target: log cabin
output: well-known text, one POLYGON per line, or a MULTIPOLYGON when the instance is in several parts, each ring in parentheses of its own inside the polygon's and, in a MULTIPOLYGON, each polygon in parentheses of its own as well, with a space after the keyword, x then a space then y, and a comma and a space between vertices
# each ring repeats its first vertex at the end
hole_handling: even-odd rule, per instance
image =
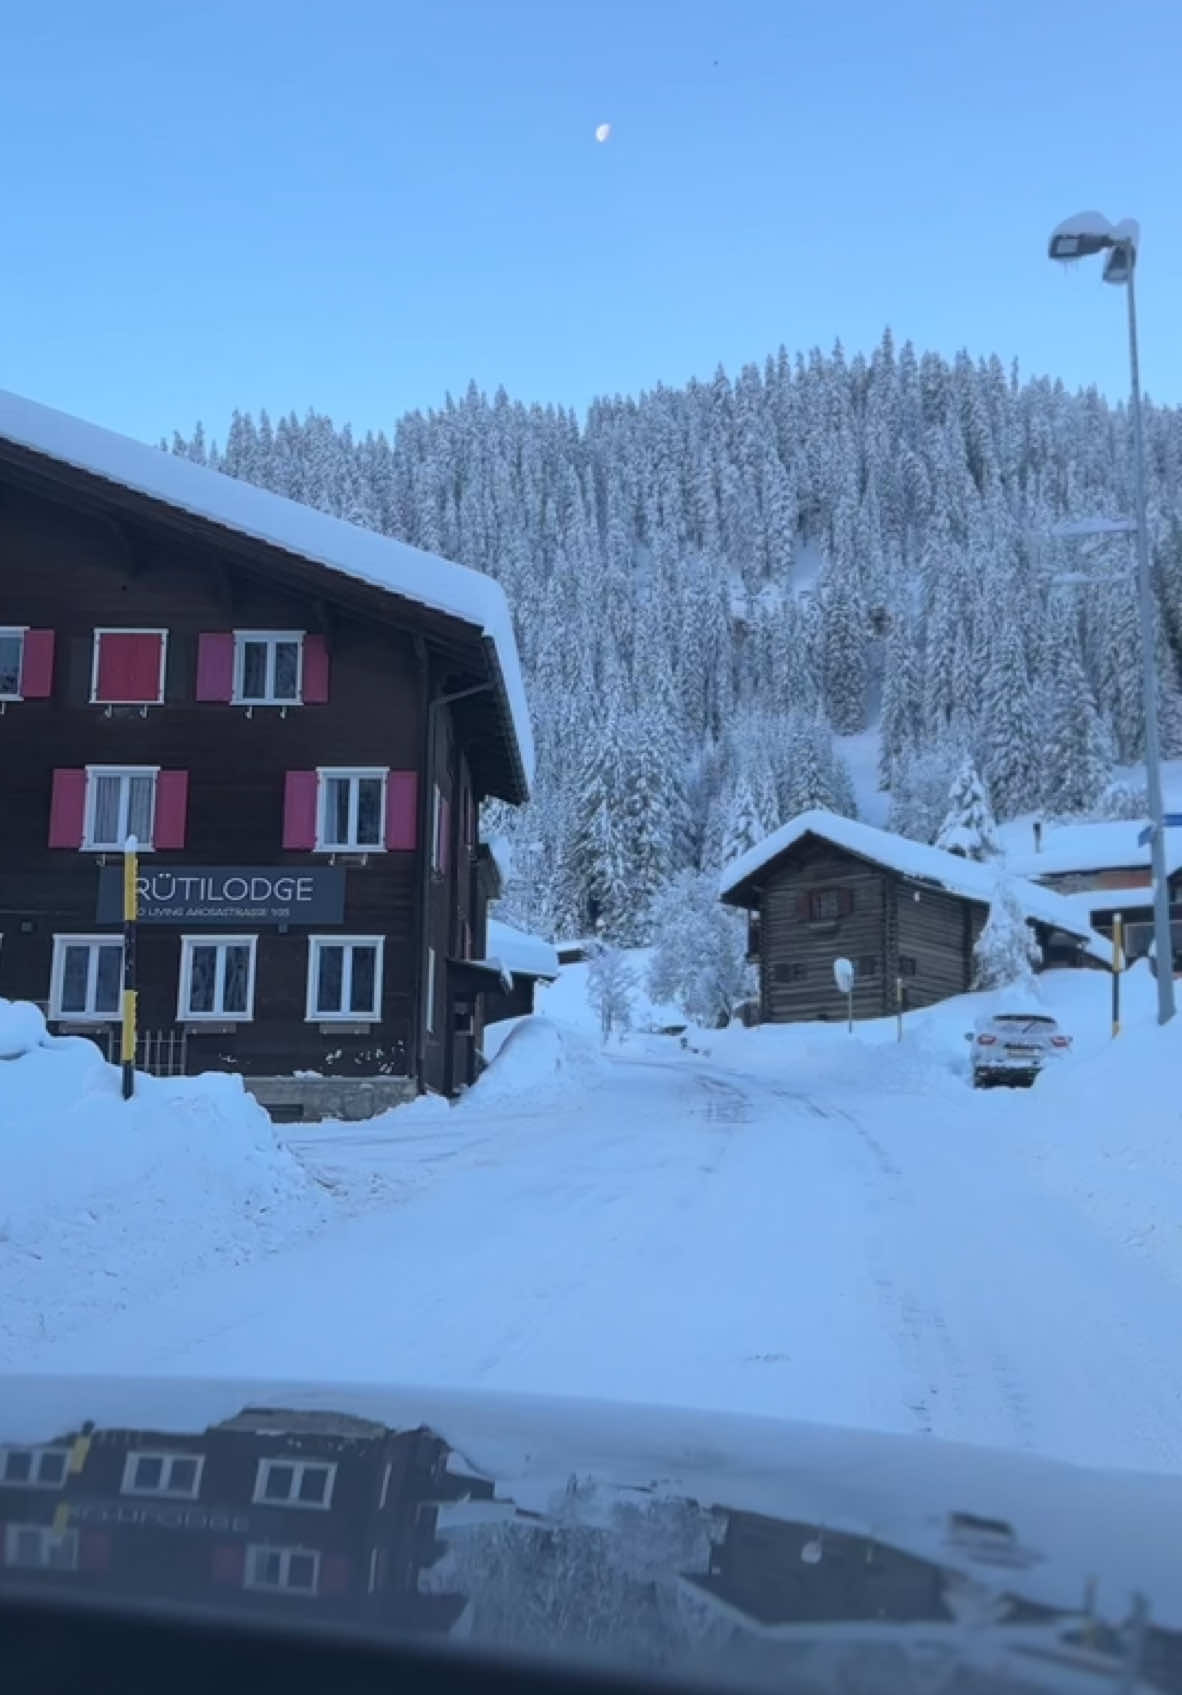
POLYGON ((136 958, 141 1064, 167 1072, 238 1071, 277 1117, 317 1116, 316 1091, 352 1116, 422 1090, 453 1094, 476 1074, 482 989, 498 978, 479 969, 495 875, 478 837, 479 806, 487 796, 518 804, 528 797, 534 753, 509 606, 493 578, 11 395, 0 395, 0 996, 39 1003, 53 1032, 90 1035, 115 1058, 122 969, 122 848, 130 835, 139 845, 136 958), (341 1104, 341 1086, 364 1083, 367 1091, 341 1104))
MULTIPOLYGON (((853 1013, 856 1018, 874 1018, 935 1003, 973 987, 973 947, 986 921, 997 872, 991 867, 820 809, 798 815, 725 869, 719 886, 722 901, 749 913, 749 958, 758 963, 760 1022, 844 1019, 848 1006, 834 979, 834 960, 845 957, 854 965, 853 1013)), ((1111 949, 1064 896, 1017 878, 1014 885, 1042 951, 1043 965, 1111 964, 1111 949)))

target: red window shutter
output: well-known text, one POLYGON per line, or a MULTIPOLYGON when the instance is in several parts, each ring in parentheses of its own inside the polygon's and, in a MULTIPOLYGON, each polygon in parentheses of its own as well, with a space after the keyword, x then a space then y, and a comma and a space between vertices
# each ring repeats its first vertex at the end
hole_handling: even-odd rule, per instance
POLYGON ((55 634, 53 630, 30 630, 25 631, 22 649, 20 692, 24 699, 48 698, 52 692, 52 684, 55 634))
POLYGON ((189 773, 182 770, 161 770, 157 777, 153 846, 157 849, 182 849, 186 843, 187 805, 189 773))
POLYGON ((157 632, 108 632, 96 636, 99 646, 96 699, 101 702, 128 703, 156 703, 161 697, 160 661, 163 637, 157 632))
POLYGON ((231 632, 209 632, 199 634, 198 641, 195 697, 198 702, 229 702, 233 696, 234 638, 231 632))
POLYGON ((212 1578, 215 1583, 242 1585, 245 1575, 245 1548, 242 1543, 215 1546, 212 1555, 212 1578))
POLYGON ((285 778, 283 846, 287 850, 306 851, 315 849, 317 833, 316 827, 318 784, 316 771, 288 771, 285 778))
POLYGON ((840 888, 838 894, 839 912, 841 916, 848 916, 854 910, 854 890, 847 888, 840 888))
POLYGON ((111 1539, 109 1533, 92 1530, 83 1530, 80 1537, 79 1548, 79 1568, 83 1570, 107 1570, 111 1562, 111 1539))
POLYGON ((321 1561, 319 1580, 319 1592, 323 1594, 335 1593, 339 1594, 347 1591, 349 1576, 349 1562, 346 1556, 338 1553, 324 1554, 321 1561))
POLYGON ((326 704, 329 698, 329 656, 325 638, 322 634, 309 633, 304 636, 302 656, 302 697, 304 704, 326 704))
POLYGON ((86 773, 84 769, 58 768, 53 773, 49 836, 49 848, 79 849, 83 839, 86 789, 86 773))
POLYGON ((414 851, 417 841, 417 803, 418 776, 416 771, 390 771, 387 780, 387 803, 386 848, 393 851, 414 851))
POLYGON ((440 869, 445 875, 449 872, 451 864, 451 803, 445 796, 441 801, 440 816, 440 869))

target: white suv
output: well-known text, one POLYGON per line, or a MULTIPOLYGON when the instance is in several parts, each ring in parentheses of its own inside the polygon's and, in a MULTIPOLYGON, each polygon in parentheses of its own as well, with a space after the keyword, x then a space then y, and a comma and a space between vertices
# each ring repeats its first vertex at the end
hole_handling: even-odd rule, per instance
POLYGON ((979 1019, 974 1030, 965 1034, 971 1044, 972 1078, 974 1087, 987 1087, 999 1082, 1030 1087, 1045 1063, 1064 1054, 1072 1039, 1061 1031, 1055 1018, 1043 1012, 1015 1012, 998 1013, 979 1019))

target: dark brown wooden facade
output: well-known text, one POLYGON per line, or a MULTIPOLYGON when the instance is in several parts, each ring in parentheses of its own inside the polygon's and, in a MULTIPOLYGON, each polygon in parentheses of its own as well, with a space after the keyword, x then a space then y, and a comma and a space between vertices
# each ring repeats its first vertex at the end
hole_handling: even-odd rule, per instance
POLYGON ((464 1611, 467 1598, 455 1592, 421 1592, 420 1575, 446 1551, 436 1529, 439 1507, 464 1498, 491 1499, 493 1483, 449 1468, 450 1447, 428 1429, 398 1430, 345 1414, 250 1408, 222 1425, 191 1433, 85 1427, 38 1446, 0 1448, 0 1561, 9 1580, 136 1601, 156 1601, 235 1612, 437 1633, 449 1632, 464 1611))
MULTIPOLYGON (((857 1019, 882 1017, 903 1009, 925 1007, 973 987, 973 948, 988 917, 987 906, 857 855, 817 835, 807 834, 726 898, 750 911, 750 957, 759 964, 761 1022, 845 1019, 848 1000, 834 982, 834 960, 847 958, 855 967, 853 1010, 857 1019)), ((1051 964, 1081 964, 1078 941, 1036 925, 1035 932, 1051 964)))
POLYGON ((255 1077, 306 1071, 345 1076, 404 1075, 422 1087, 450 1093, 475 1075, 478 1029, 451 962, 481 955, 487 899, 478 890, 477 808, 486 794, 520 802, 526 781, 494 649, 477 626, 0 440, 0 631, 24 632, 40 668, 35 690, 0 702, 0 995, 40 1003, 55 1030, 89 1034, 103 1046, 115 1036, 116 1018, 64 1013, 54 1002, 55 937, 119 939, 119 924, 96 917, 99 870, 121 859, 64 839, 55 811, 74 774, 83 786, 97 767, 156 770, 158 827, 165 775, 173 782, 169 842, 142 856, 145 871, 214 866, 288 875, 331 866, 344 874, 344 912, 328 923, 140 924, 137 953, 140 1029, 159 1037, 184 1033, 185 1070, 227 1069, 255 1077), (290 776, 349 770, 385 773, 386 833, 376 849, 344 853, 289 846, 290 776), (307 683, 314 651, 319 672, 315 702, 248 706, 206 698, 203 641, 236 633, 295 632, 304 644, 307 683), (211 943, 226 933, 252 937, 253 1003, 250 1017, 186 1016, 180 994, 184 936, 211 943), (309 994, 312 935, 380 941, 380 990, 364 1016, 313 1016, 309 994), (162 699, 143 705, 95 702, 97 631, 164 631, 162 699), (397 789, 403 815, 391 835, 397 789))

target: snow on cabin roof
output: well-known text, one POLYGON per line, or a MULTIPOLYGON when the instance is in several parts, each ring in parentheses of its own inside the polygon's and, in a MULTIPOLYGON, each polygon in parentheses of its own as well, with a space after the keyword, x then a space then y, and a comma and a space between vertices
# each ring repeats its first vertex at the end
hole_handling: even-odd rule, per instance
MULTIPOLYGON (((920 881, 929 882, 957 896, 989 905, 993 895, 999 870, 997 863, 980 863, 821 809, 814 809, 798 815, 722 870, 719 894, 724 901, 808 834, 814 835, 864 859, 920 881)), ((1015 875, 1011 882, 1027 917, 1080 938, 1091 955, 1107 964, 1111 962, 1111 946, 1091 929, 1089 921, 1065 897, 1015 875)))
MULTIPOLYGON (((1149 843, 1139 844, 1138 837, 1148 826, 1148 819, 1073 824, 1043 829, 1042 851, 1026 850, 1006 854, 1007 867, 1017 875, 1030 878, 1079 872, 1149 867, 1151 859, 1149 843)), ((1182 830, 1168 828, 1165 833, 1167 868, 1170 875, 1182 867, 1182 830)))
POLYGON ((503 590, 494 578, 245 482, 0 389, 0 439, 240 533, 478 628, 493 644, 527 787, 532 781, 534 761, 532 730, 509 607, 503 590))
POLYGON ((489 961, 499 965, 512 974, 555 980, 559 975, 559 963, 556 950, 551 943, 490 918, 487 923, 486 953, 489 961))

